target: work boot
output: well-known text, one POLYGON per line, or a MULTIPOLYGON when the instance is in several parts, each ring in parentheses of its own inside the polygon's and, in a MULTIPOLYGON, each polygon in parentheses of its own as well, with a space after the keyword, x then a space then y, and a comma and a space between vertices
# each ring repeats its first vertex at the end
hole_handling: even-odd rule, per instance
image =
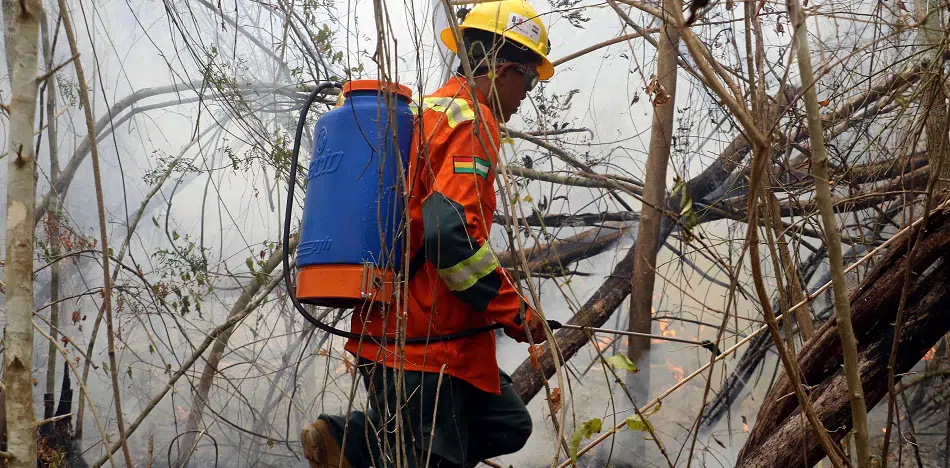
POLYGON ((325 420, 320 419, 316 421, 302 430, 301 437, 305 457, 309 462, 311 468, 351 468, 351 466, 343 455, 341 446, 334 436, 330 426, 325 420))

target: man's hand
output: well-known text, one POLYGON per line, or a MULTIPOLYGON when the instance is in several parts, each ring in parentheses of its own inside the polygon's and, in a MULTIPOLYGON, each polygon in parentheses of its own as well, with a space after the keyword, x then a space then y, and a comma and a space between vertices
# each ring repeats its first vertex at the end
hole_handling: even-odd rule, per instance
POLYGON ((505 334, 519 342, 528 342, 527 332, 530 332, 532 339, 535 344, 542 343, 548 339, 544 328, 545 323, 540 314, 534 310, 530 310, 528 314, 528 322, 521 328, 505 328, 505 334))

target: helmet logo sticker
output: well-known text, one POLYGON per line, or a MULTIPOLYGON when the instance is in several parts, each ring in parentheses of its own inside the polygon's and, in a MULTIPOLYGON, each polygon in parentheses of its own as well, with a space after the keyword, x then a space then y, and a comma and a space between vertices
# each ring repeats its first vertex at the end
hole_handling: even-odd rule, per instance
POLYGON ((521 15, 512 12, 509 16, 507 29, 511 30, 525 37, 530 40, 535 44, 539 44, 541 31, 539 26, 533 21, 521 15))

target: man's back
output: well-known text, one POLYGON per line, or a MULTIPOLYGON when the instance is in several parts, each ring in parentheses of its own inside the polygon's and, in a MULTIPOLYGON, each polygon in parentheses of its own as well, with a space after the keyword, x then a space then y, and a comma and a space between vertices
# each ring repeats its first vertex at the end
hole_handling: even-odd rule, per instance
MULTIPOLYGON (((497 122, 479 91, 477 100, 470 99, 471 93, 464 78, 453 78, 446 85, 417 103, 422 111, 416 118, 409 169, 409 218, 410 278, 406 299, 406 337, 420 337, 450 334, 499 322, 513 328, 520 325, 519 314, 522 302, 506 272, 500 267, 488 241, 496 205, 493 166, 497 161, 500 137, 497 122)), ((406 346, 402 364, 408 369, 448 374, 463 379, 483 391, 499 393, 499 378, 493 333, 486 332, 462 339, 406 346)), ((351 329, 380 337, 385 326, 386 336, 392 338, 387 352, 367 340, 350 340, 347 349, 367 359, 395 367, 393 347, 397 322, 393 310, 385 311, 376 308, 355 311, 351 329)))

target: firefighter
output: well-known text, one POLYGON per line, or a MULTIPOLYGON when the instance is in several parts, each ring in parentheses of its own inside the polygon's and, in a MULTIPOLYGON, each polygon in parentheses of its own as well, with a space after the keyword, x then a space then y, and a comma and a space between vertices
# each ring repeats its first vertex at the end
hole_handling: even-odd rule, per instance
POLYGON ((352 410, 348 415, 323 415, 302 431, 303 448, 311 467, 426 466, 471 466, 487 458, 516 452, 523 447, 532 431, 532 419, 508 377, 497 365, 494 332, 485 332, 457 340, 395 346, 397 326, 404 327, 407 338, 449 334, 497 323, 502 324, 507 335, 519 341, 545 342, 544 320, 517 291, 515 285, 492 252, 488 241, 496 204, 494 183, 501 139, 499 122, 507 122, 539 81, 551 78, 555 69, 547 57, 549 46, 546 28, 535 10, 525 0, 503 0, 478 3, 465 15, 459 29, 463 40, 461 49, 452 30, 443 30, 440 38, 451 51, 468 56, 474 81, 465 80, 461 66, 445 86, 418 102, 408 173, 410 262, 405 302, 386 311, 370 306, 355 309, 350 328, 367 336, 387 336, 386 344, 366 339, 348 341, 344 349, 356 356, 357 365, 369 394, 366 412, 352 410), (402 423, 402 431, 395 431, 397 419, 402 423))

